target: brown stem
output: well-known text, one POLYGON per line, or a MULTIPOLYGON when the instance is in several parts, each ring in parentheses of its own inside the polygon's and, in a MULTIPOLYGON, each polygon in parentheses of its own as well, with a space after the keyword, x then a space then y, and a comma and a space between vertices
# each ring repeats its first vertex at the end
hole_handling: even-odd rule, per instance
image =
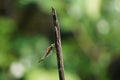
POLYGON ((56 50, 57 60, 58 68, 59 76, 59 80, 65 80, 64 73, 64 68, 62 56, 62 50, 61 43, 60 30, 58 21, 56 13, 56 11, 53 7, 52 9, 53 23, 54 24, 55 32, 55 44, 56 50))

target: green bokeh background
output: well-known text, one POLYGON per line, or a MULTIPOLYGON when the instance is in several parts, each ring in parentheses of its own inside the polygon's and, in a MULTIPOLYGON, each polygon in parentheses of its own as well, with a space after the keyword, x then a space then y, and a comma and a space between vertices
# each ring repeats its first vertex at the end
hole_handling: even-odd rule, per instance
POLYGON ((56 8, 57 13, 61 30, 62 45, 65 70, 65 76, 66 80, 111 80, 107 75, 108 66, 111 60, 115 56, 119 56, 120 46, 120 26, 119 28, 120 22, 120 0, 13 0, 9 1, 5 0, 0 2, 0 80, 59 80, 57 68, 56 54, 55 50, 52 51, 50 56, 46 58, 42 63, 38 63, 39 58, 43 55, 49 45, 54 42, 54 30, 52 22, 51 7, 56 8))

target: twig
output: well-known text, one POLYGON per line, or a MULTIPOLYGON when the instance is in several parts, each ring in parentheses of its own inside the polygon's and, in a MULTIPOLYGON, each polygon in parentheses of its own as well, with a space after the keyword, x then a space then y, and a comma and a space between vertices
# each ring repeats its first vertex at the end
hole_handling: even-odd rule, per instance
POLYGON ((64 73, 64 68, 62 54, 62 50, 61 43, 60 30, 58 21, 56 13, 56 11, 53 7, 52 9, 53 23, 55 30, 55 44, 56 50, 57 60, 58 68, 59 76, 59 80, 65 80, 64 73))

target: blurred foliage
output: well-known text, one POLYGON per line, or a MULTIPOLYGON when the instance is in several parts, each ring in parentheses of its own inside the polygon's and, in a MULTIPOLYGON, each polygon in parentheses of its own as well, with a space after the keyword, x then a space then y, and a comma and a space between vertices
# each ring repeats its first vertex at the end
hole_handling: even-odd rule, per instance
POLYGON ((52 51, 50 56, 40 63, 38 63, 39 58, 42 56, 49 45, 54 42, 54 38, 51 11, 51 7, 55 7, 57 12, 61 29, 62 45, 65 70, 65 74, 66 80, 111 80, 107 74, 109 65, 114 57, 119 55, 120 47, 120 36, 119 38, 120 32, 120 26, 119 28, 120 22, 120 0, 14 0, 10 2, 6 0, 0 2, 0 80, 58 80, 57 65, 55 50, 52 51))

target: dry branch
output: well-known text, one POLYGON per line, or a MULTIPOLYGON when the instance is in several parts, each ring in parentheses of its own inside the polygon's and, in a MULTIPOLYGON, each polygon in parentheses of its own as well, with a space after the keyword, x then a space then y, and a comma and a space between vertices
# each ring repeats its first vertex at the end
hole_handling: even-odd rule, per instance
POLYGON ((56 13, 56 11, 53 7, 52 9, 53 23, 55 30, 55 44, 56 50, 57 60, 58 68, 59 76, 59 80, 65 80, 64 73, 64 67, 63 63, 62 52, 61 41, 60 30, 58 21, 56 13))

